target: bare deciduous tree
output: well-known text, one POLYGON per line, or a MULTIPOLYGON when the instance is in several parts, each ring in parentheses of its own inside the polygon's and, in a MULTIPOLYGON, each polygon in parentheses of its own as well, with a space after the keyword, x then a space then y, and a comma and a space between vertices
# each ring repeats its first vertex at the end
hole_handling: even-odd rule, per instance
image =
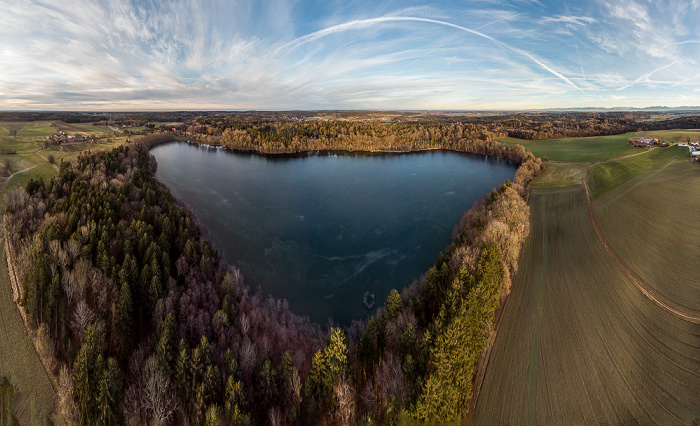
POLYGON ((58 386, 57 393, 59 409, 59 413, 64 419, 66 424, 77 424, 77 412, 74 397, 74 386, 70 369, 67 365, 63 364, 61 367, 59 374, 58 386))
POLYGON ((268 413, 268 417, 269 423, 272 426, 278 426, 282 424, 282 416, 279 407, 273 406, 275 407, 271 407, 268 413))
POLYGON ((80 299, 75 310, 71 324, 71 325, 78 336, 80 341, 82 341, 83 336, 85 329, 95 320, 95 316, 91 309, 87 305, 84 299, 80 299))
POLYGON ((153 356, 146 361, 144 372, 142 376, 141 397, 141 404, 153 424, 158 425, 166 424, 169 419, 178 406, 176 397, 169 378, 161 369, 156 358, 153 356))
POLYGON ((80 244, 74 239, 72 238, 68 240, 66 249, 70 257, 72 263, 76 260, 80 253, 80 244))
POLYGON ((74 277, 73 273, 69 271, 62 275, 62 286, 67 297, 68 298, 69 306, 73 304, 77 287, 74 277))
POLYGON ((341 425, 352 425, 355 412, 354 390, 346 380, 344 380, 334 387, 334 394, 338 403, 337 414, 341 425))

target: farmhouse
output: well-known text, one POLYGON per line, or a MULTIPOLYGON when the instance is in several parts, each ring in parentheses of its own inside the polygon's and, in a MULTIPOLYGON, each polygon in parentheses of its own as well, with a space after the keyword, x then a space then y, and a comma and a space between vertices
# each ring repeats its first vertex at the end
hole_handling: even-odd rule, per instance
POLYGON ((651 146, 658 143, 659 142, 657 138, 641 138, 640 141, 640 143, 645 145, 647 146, 651 146))

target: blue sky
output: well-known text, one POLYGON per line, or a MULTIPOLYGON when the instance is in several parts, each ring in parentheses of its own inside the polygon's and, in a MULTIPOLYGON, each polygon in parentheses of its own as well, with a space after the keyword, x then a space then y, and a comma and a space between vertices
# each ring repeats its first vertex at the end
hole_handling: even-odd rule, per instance
POLYGON ((700 106, 700 0, 670 1, 624 0, 596 1, 494 0, 432 2, 359 0, 332 1, 248 0, 5 0, 0 18, 0 109, 99 110, 192 109, 518 109, 568 107, 700 106))

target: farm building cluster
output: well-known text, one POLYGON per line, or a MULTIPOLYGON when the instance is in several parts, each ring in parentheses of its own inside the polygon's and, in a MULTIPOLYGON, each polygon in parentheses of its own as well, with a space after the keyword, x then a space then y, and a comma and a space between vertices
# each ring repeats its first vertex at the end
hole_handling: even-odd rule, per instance
POLYGON ((634 140, 630 139, 629 142, 632 145, 636 147, 645 147, 660 146, 665 147, 669 146, 668 142, 664 141, 660 142, 657 138, 641 138, 638 140, 634 140))
POLYGON ((689 142, 679 142, 678 145, 680 147, 688 147, 691 158, 695 160, 700 162, 700 141, 691 141, 689 142))
POLYGON ((60 144, 78 142, 82 142, 94 139, 94 137, 83 134, 74 134, 76 135, 66 133, 59 131, 58 133, 47 137, 50 141, 56 144, 60 144))

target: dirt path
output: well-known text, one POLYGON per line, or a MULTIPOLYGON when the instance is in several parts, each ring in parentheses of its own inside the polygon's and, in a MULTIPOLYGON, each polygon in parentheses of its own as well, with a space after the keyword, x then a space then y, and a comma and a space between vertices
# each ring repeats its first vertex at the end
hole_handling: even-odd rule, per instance
MULTIPOLYGON (((608 244, 598 223, 594 213, 593 201, 587 184, 586 177, 589 167, 583 170, 583 184, 586 194, 589 217, 599 241, 619 267, 628 277, 632 282, 644 295, 661 308, 683 320, 696 324, 700 324, 700 315, 683 308, 668 299, 659 293, 650 285, 634 272, 608 244)), ((618 160, 609 160, 602 163, 612 162, 618 160)))
MULTIPOLYGON (((25 172, 47 163, 49 161, 44 161, 46 162, 40 163, 35 165, 16 172, 7 177, 5 181, 1 186, 0 184, 0 192, 1 192, 5 189, 7 185, 14 176, 25 172)), ((55 164, 54 167, 56 167, 55 164)))

